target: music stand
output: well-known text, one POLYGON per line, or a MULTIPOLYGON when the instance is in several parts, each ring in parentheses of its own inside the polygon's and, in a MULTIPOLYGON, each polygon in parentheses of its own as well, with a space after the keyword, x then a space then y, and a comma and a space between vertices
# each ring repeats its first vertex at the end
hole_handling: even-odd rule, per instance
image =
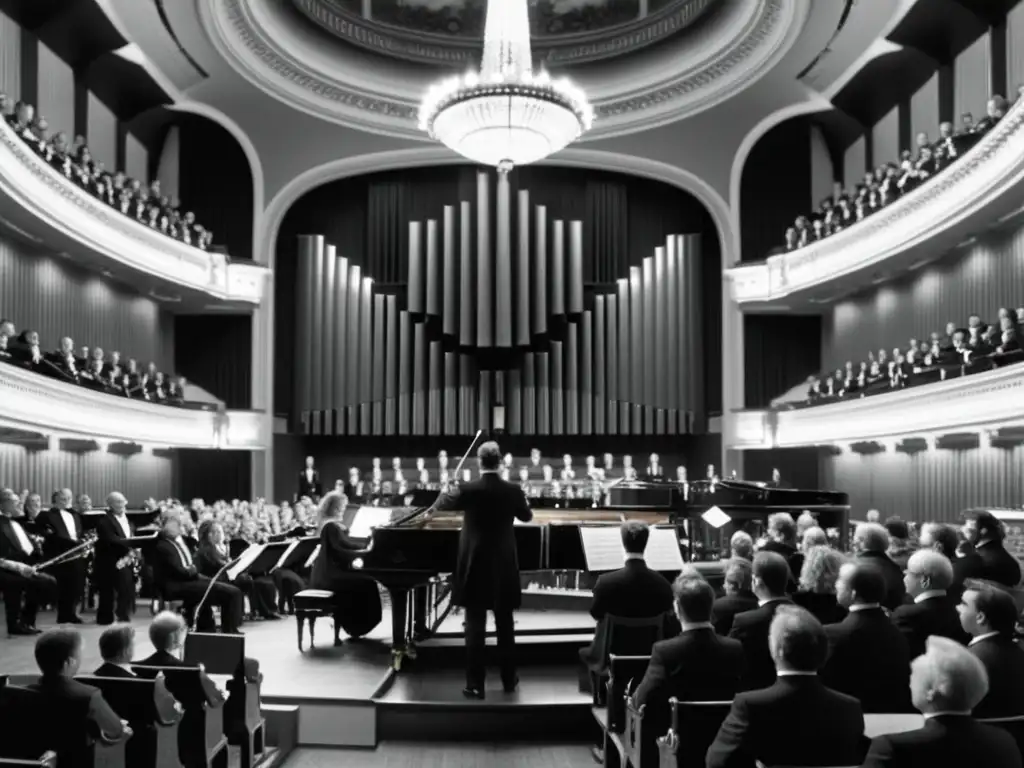
POLYGON ((203 633, 191 632, 187 634, 184 648, 183 661, 185 665, 195 666, 202 665, 208 674, 235 676, 244 674, 244 664, 245 637, 241 635, 229 635, 214 633, 203 633))
POLYGON ((284 560, 274 565, 274 569, 303 570, 307 561, 319 544, 319 537, 314 536, 293 540, 294 545, 288 553, 284 560))
POLYGON ((255 577, 267 575, 273 570, 291 544, 287 541, 280 541, 267 543, 253 561, 245 568, 240 572, 255 577))

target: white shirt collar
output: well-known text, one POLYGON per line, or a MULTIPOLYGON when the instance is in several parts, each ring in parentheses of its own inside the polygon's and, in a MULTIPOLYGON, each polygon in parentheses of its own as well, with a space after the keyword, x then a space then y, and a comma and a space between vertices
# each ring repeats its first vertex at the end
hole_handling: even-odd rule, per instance
POLYGON ((805 676, 812 677, 817 676, 817 672, 811 671, 805 671, 788 670, 784 671, 777 671, 777 677, 800 676, 805 676))
POLYGON ((946 596, 946 590, 926 590, 914 598, 914 603, 919 603, 929 599, 946 596))
POLYGON ((854 604, 849 607, 849 612, 857 612, 881 608, 880 603, 866 603, 864 604, 854 604))
POLYGON ((971 717, 971 711, 936 711, 938 712, 927 713, 923 713, 924 720, 927 720, 935 717, 946 716, 954 716, 971 717))
POLYGON ((758 606, 761 607, 774 602, 778 602, 787 600, 787 597, 773 597, 765 599, 758 601, 758 606))
POLYGON ((704 629, 714 629, 712 622, 695 622, 691 623, 687 622, 682 622, 682 632, 686 632, 704 629))
POLYGON ((627 561, 634 560, 638 560, 643 561, 646 559, 642 553, 625 553, 625 560, 627 561))
POLYGON ((996 631, 976 636, 970 640, 969 645, 970 647, 982 641, 991 638, 1000 636, 1000 632, 996 631))
POLYGON ((113 665, 122 669, 132 674, 132 676, 136 676, 132 669, 130 663, 114 663, 113 665))

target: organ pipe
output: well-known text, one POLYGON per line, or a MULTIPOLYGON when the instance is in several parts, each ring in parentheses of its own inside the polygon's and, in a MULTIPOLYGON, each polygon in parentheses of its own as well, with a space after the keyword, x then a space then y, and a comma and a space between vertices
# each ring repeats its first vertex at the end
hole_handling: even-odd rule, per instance
POLYGON ((513 325, 512 312, 512 300, 511 207, 509 179, 507 173, 499 173, 497 182, 496 205, 496 250, 494 262, 495 278, 494 286, 495 290, 494 339, 495 346, 501 348, 510 348, 512 344, 513 325))
POLYGON ((473 306, 474 291, 471 232, 470 203, 463 201, 460 208, 460 315, 459 330, 461 347, 472 347, 476 341, 475 322, 475 310, 473 306))
POLYGON ((369 435, 371 431, 370 412, 370 405, 373 398, 373 371, 372 367, 373 355, 372 345, 373 279, 369 277, 362 277, 360 332, 360 358, 362 362, 360 368, 360 390, 359 431, 360 435, 369 435))
POLYGON ((425 311, 428 316, 440 316, 441 312, 440 295, 440 284, 442 276, 439 271, 438 244, 438 224, 436 220, 431 219, 427 221, 426 236, 426 276, 425 280, 426 290, 425 311))
POLYGON ((444 376, 445 382, 444 405, 444 435, 454 435, 458 433, 458 410, 459 372, 458 354, 454 352, 444 352, 444 376))
POLYGON ((577 315, 583 312, 583 222, 578 220, 570 221, 569 247, 568 304, 568 313, 577 315))
MULTIPOLYGON (((323 237, 318 235, 314 238, 313 261, 313 297, 311 367, 305 374, 311 377, 311 401, 310 410, 315 413, 324 408, 322 387, 323 379, 322 371, 324 363, 323 324, 324 284, 323 285, 325 243, 323 237)), ((314 417, 313 424, 318 425, 320 420, 314 417)))
POLYGON ((507 429, 510 434, 522 434, 522 370, 513 368, 506 372, 506 393, 505 397, 507 429))
POLYGON ((605 326, 607 358, 606 392, 607 414, 606 430, 608 434, 617 434, 619 430, 619 404, 620 396, 619 381, 619 349, 618 320, 620 312, 618 298, 615 294, 611 294, 606 297, 605 312, 605 326))
POLYGON ((474 371, 472 363, 472 359, 469 355, 459 354, 459 420, 458 429, 460 434, 469 434, 474 431, 475 404, 474 399, 475 386, 473 380, 474 371))
POLYGON ((654 434, 653 414, 653 404, 655 400, 655 368, 654 364, 655 348, 655 327, 654 257, 644 257, 642 268, 642 300, 643 372, 644 384, 642 397, 644 434, 654 434))
POLYGON ((296 296, 296 304, 299 309, 295 343, 295 375, 294 379, 295 393, 295 418, 304 422, 310 407, 311 398, 310 359, 311 355, 312 319, 313 257, 315 238, 304 235, 299 237, 297 253, 298 259, 298 276, 296 296))
POLYGON ((412 320, 410 314, 404 310, 399 313, 399 351, 398 370, 399 376, 398 399, 398 428, 399 434, 406 435, 411 434, 411 409, 412 375, 411 367, 412 359, 412 320))
POLYGON ((348 347, 351 357, 348 362, 346 387, 348 392, 347 413, 347 434, 358 434, 358 405, 360 401, 360 365, 362 361, 360 341, 360 310, 362 277, 359 265, 350 264, 348 283, 349 290, 348 299, 348 347))
POLYGON ((347 398, 346 380, 347 374, 346 370, 354 356, 348 349, 348 308, 349 290, 348 285, 350 264, 347 258, 339 257, 336 267, 336 298, 335 319, 336 325, 334 335, 335 342, 334 365, 334 386, 335 390, 334 401, 336 428, 336 434, 346 434, 345 422, 347 398))
POLYGON ((533 332, 538 335, 547 333, 548 325, 547 294, 549 290, 547 272, 547 219, 545 206, 536 206, 535 225, 536 246, 534 251, 533 270, 534 279, 533 306, 533 332))
POLYGON ((333 380, 337 351, 334 339, 336 302, 336 249, 334 245, 325 245, 323 282, 324 281, 323 313, 321 321, 323 326, 321 355, 323 360, 321 371, 322 377, 321 381, 322 403, 321 407, 325 412, 324 433, 333 434, 333 410, 335 406, 333 380))
POLYGON ((516 341, 517 345, 524 347, 530 344, 530 228, 530 198, 528 190, 519 190, 517 210, 518 218, 518 243, 517 282, 516 341))
POLYGON ((425 324, 417 321, 414 326, 413 341, 413 382, 412 405, 412 432, 416 435, 426 434, 426 422, 427 351, 426 331, 425 324))
POLYGON ((534 355, 536 372, 536 402, 537 424, 537 434, 546 435, 551 434, 551 405, 549 371, 549 354, 545 352, 539 352, 534 355))
MULTIPOLYGON (((606 301, 611 298, 599 294, 595 299, 592 324, 592 359, 593 381, 593 431, 597 434, 605 434, 608 396, 608 391, 606 385, 606 344, 605 331, 606 301)), ((614 371, 609 356, 607 364, 614 371)))
POLYGON ((642 271, 640 267, 630 267, 629 287, 630 291, 629 342, 631 356, 630 365, 630 427, 632 434, 642 434, 643 423, 641 405, 644 399, 644 361, 643 314, 642 294, 643 288, 642 271))
POLYGON ((371 400, 372 435, 384 435, 385 362, 386 356, 385 333, 385 295, 380 294, 373 297, 373 345, 372 352, 373 360, 371 400))
POLYGON ((522 378, 522 434, 538 434, 537 421, 536 372, 535 353, 527 352, 523 357, 522 378))
POLYGON ((476 428, 487 431, 490 430, 492 417, 491 397, 493 380, 492 372, 487 370, 480 370, 478 374, 477 407, 477 415, 476 428))
POLYGON ((455 210, 453 206, 447 204, 444 209, 443 230, 443 312, 442 332, 445 336, 454 337, 457 331, 457 308, 456 304, 457 292, 457 271, 455 257, 455 210))
POLYGON ((653 326, 655 394, 653 404, 655 408, 655 433, 664 435, 667 403, 667 369, 671 360, 667 347, 667 306, 666 251, 663 246, 655 249, 653 294, 654 298, 654 315, 653 326))
POLYGON ((550 311, 553 316, 565 315, 565 285, 564 222, 556 219, 553 223, 552 234, 552 242, 551 306, 550 311))
POLYGON ((579 405, 578 346, 579 328, 577 323, 571 321, 566 330, 566 339, 564 345, 564 367, 565 383, 564 390, 565 430, 567 434, 579 434, 579 405))
POLYGON ((485 172, 477 172, 477 242, 476 246, 477 264, 477 286, 476 290, 477 330, 476 342, 478 347, 485 348, 493 346, 494 342, 494 277, 492 271, 490 219, 490 202, 489 175, 485 172))
POLYGON ((407 303, 408 311, 418 317, 424 313, 424 306, 425 288, 421 221, 410 221, 408 226, 409 252, 409 274, 407 290, 407 303))
POLYGON ((667 331, 665 343, 667 351, 667 368, 668 394, 666 406, 669 410, 667 430, 669 434, 678 434, 678 425, 679 401, 678 381, 679 365, 678 359, 679 313, 679 303, 682 297, 678 294, 676 236, 669 236, 666 240, 666 264, 665 281, 667 285, 666 325, 667 331))
POLYGON ((551 434, 560 435, 565 433, 563 378, 563 343, 559 341, 551 341, 550 346, 549 362, 550 370, 550 382, 549 389, 551 424, 551 434))
POLYGON ((384 420, 384 432, 387 436, 396 434, 397 421, 398 347, 398 325, 397 296, 388 294, 386 302, 385 361, 385 397, 384 420))
POLYGON ((702 319, 699 299, 701 292, 701 265, 702 255, 700 235, 684 235, 678 237, 680 245, 676 246, 684 253, 686 300, 686 316, 680 326, 686 329, 684 335, 687 341, 684 370, 688 380, 688 390, 690 395, 686 410, 694 414, 702 414, 704 405, 702 373, 704 367, 702 337, 702 319))
POLYGON ((431 341, 429 351, 429 392, 427 417, 428 425, 427 433, 431 435, 441 435, 441 414, 443 378, 442 358, 442 345, 440 341, 431 341))
POLYGON ((580 390, 578 398, 580 412, 579 425, 580 433, 588 435, 593 433, 594 394, 593 377, 593 319, 591 311, 585 311, 582 316, 581 332, 580 383, 580 390))

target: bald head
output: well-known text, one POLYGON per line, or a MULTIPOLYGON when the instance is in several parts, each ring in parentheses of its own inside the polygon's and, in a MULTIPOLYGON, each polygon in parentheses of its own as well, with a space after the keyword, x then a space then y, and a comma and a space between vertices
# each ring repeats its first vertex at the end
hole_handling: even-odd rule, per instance
POLYGON ((106 506, 117 515, 123 514, 127 506, 127 500, 123 494, 115 491, 109 494, 106 500, 106 506))

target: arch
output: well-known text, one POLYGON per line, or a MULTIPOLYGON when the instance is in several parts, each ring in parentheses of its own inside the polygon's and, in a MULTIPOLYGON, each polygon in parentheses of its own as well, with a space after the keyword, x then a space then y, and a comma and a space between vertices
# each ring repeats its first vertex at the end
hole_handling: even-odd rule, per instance
MULTIPOLYGON (((451 151, 439 144, 421 147, 368 154, 336 160, 308 170, 295 178, 275 195, 264 213, 264 229, 260 238, 256 240, 258 247, 270 250, 258 260, 273 269, 276 256, 276 243, 281 224, 292 205, 308 192, 326 183, 348 177, 383 171, 435 165, 448 165, 458 161, 451 151)), ((607 170, 661 181, 686 191, 705 206, 715 225, 724 262, 735 238, 730 236, 731 216, 725 200, 706 182, 687 170, 662 162, 625 154, 584 148, 568 148, 543 163, 556 166, 607 170)))

